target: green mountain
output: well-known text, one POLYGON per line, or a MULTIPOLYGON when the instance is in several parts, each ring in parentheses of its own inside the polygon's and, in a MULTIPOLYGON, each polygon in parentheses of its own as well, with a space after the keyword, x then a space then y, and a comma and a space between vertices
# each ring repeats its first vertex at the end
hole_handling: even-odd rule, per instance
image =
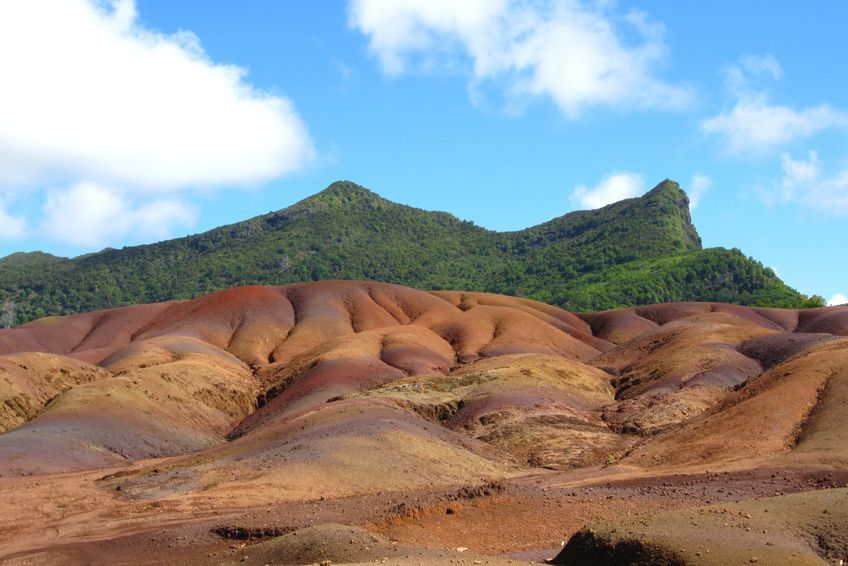
POLYGON ((480 290, 530 297, 573 310, 593 310, 637 304, 685 300, 734 302, 740 304, 797 307, 811 303, 809 299, 783 284, 773 271, 734 249, 704 248, 689 215, 688 198, 676 182, 666 180, 642 197, 618 202, 597 210, 573 212, 534 227, 514 232, 492 232, 443 212, 431 212, 393 203, 362 187, 346 181, 334 183, 325 190, 285 209, 192 236, 147 245, 107 250, 70 259, 37 252, 14 254, 0 260, 0 304, 21 322, 48 315, 71 313, 129 304, 189 298, 232 286, 248 284, 279 284, 324 279, 370 279, 428 289, 480 290))

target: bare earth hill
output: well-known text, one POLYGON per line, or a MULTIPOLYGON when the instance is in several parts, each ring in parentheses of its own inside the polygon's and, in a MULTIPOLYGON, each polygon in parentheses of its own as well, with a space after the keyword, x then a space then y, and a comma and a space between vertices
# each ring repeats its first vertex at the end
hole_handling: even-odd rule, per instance
POLYGON ((190 300, 135 306, 38 320, 0 334, 0 560, 10 564, 143 563, 273 564, 382 562, 403 564, 498 563, 548 559, 564 564, 822 564, 848 558, 848 307, 793 310, 710 303, 674 303, 579 314, 527 299, 475 292, 425 291, 364 281, 327 281, 276 287, 239 287, 190 300))

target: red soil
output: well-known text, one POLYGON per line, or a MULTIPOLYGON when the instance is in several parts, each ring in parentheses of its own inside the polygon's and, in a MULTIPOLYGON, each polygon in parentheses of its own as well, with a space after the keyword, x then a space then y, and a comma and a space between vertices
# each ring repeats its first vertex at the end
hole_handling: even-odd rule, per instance
MULTIPOLYGON (((479 293, 428 292, 372 282, 334 281, 278 287, 241 287, 188 301, 136 306, 38 321, 0 334, 0 494, 0 557, 42 561, 239 561, 244 553, 208 531, 222 513, 244 528, 276 517, 271 534, 319 523, 343 522, 368 527, 413 546, 451 548, 455 554, 425 554, 434 561, 458 559, 456 545, 485 553, 544 551, 545 556, 587 521, 702 505, 725 497, 734 482, 715 471, 737 474, 736 501, 773 493, 765 469, 787 474, 795 492, 812 487, 803 478, 822 474, 839 484, 848 466, 844 412, 848 381, 848 307, 795 311, 706 303, 665 304, 577 315, 530 300, 479 293), (486 482, 499 482, 499 489, 478 492, 486 482), (684 476, 710 487, 695 491, 684 476)), ((283 539, 262 549, 262 558, 302 547, 283 539)))

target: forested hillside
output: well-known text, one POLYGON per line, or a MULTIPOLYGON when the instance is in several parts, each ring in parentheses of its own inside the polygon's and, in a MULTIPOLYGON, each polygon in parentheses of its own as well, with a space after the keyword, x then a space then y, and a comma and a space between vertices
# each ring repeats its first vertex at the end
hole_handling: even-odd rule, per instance
POLYGON ((518 232, 493 232, 443 212, 430 212, 395 203, 351 182, 336 182, 321 192, 282 210, 192 236, 141 246, 113 249, 70 259, 37 252, 14 254, 0 260, 0 316, 6 325, 43 317, 138 303, 191 298, 224 288, 248 284, 278 284, 326 279, 366 279, 402 284, 422 289, 455 289, 487 291, 529 297, 577 311, 668 301, 720 301, 751 305, 798 307, 819 303, 787 287, 774 272, 735 249, 702 249, 700 238, 691 222, 687 197, 678 184, 668 179, 640 198, 628 199, 594 211, 577 211, 518 232))

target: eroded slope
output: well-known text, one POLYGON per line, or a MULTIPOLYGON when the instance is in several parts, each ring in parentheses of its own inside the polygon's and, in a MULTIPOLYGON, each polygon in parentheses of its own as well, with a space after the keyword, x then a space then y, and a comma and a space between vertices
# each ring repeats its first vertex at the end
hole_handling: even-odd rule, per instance
MULTIPOLYGON (((0 444, 0 481, 26 475, 44 489, 64 473, 62 482, 93 481, 115 509, 143 504, 152 518, 166 511, 172 521, 200 520, 200 509, 242 509, 454 489, 539 475, 550 485, 587 485, 610 478, 620 481, 712 472, 779 469, 802 475, 848 470, 844 416, 848 393, 848 308, 793 310, 750 308, 714 303, 676 303, 577 315, 531 300, 482 293, 424 292, 394 285, 357 281, 329 281, 280 287, 240 287, 188 301, 144 305, 39 321, 0 333, 0 379, 4 382, 0 444)), ((103 538, 95 511, 80 501, 80 523, 70 531, 87 540, 103 538)), ((0 542, 0 554, 43 544, 32 540, 0 542)), ((0 528, 39 531, 39 542, 50 532, 0 520, 0 528)))

